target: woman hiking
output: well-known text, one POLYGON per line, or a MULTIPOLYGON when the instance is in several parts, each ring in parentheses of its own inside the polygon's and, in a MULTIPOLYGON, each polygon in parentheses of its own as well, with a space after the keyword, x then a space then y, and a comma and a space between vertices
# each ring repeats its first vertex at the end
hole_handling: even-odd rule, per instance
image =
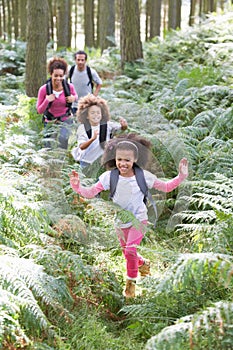
POLYGON ((71 107, 72 103, 78 99, 78 96, 72 84, 68 84, 65 78, 68 70, 68 64, 63 58, 55 57, 48 62, 48 73, 50 74, 50 78, 47 83, 40 87, 38 94, 37 107, 38 114, 43 114, 43 119, 45 130, 45 137, 52 139, 44 144, 50 149, 52 142, 58 142, 58 146, 63 149, 68 149, 68 141, 71 131, 71 126, 73 122, 72 118, 71 107))

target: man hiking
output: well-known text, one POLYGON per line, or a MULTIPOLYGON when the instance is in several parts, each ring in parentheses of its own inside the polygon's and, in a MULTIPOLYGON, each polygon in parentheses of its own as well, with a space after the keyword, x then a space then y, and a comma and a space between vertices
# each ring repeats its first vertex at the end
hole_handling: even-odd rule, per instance
MULTIPOLYGON (((89 94, 94 94, 96 97, 101 89, 102 81, 95 69, 91 68, 87 65, 87 55, 85 51, 79 51, 74 54, 76 65, 71 66, 69 73, 69 77, 70 81, 74 86, 79 98, 83 97, 89 94)), ((74 115, 76 114, 79 102, 75 101, 72 106, 72 111, 74 115)))

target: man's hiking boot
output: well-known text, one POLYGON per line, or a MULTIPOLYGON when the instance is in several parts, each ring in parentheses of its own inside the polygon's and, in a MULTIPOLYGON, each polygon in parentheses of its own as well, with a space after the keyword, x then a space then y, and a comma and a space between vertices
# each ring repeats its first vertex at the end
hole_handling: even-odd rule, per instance
POLYGON ((126 281, 126 287, 124 292, 124 296, 127 298, 134 298, 135 296, 136 280, 132 280, 128 279, 126 281))
POLYGON ((150 270, 150 261, 149 259, 145 259, 144 262, 145 263, 138 268, 138 269, 141 276, 141 277, 145 277, 151 275, 150 270))

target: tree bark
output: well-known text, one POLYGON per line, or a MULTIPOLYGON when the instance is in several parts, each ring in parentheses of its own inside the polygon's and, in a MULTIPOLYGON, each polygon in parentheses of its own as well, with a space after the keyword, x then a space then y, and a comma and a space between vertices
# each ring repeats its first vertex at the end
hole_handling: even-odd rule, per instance
POLYGON ((98 5, 98 25, 97 34, 98 32, 97 41, 99 48, 100 46, 101 52, 102 52, 109 47, 114 46, 115 46, 115 0, 99 0, 98 5))
POLYGON ((70 29, 71 25, 70 6, 70 0, 59 0, 58 4, 58 8, 57 29, 57 47, 59 48, 63 48, 70 47, 71 45, 70 29))
POLYGON ((26 41, 27 33, 27 0, 20 0, 19 4, 19 8, 20 26, 20 39, 24 41, 26 41))
POLYGON ((151 5, 150 25, 150 39, 154 38, 156 36, 160 36, 161 20, 161 11, 162 1, 160 0, 152 0, 151 5))
POLYGON ((55 15, 54 11, 53 0, 48 0, 49 12, 49 18, 48 35, 48 41, 52 40, 53 44, 55 40, 54 33, 54 21, 53 19, 55 15))
POLYGON ((8 41, 10 41, 12 37, 12 13, 11 4, 10 0, 7 0, 7 35, 8 41))
POLYGON ((196 4, 196 0, 191 0, 190 9, 189 22, 189 26, 190 26, 194 25, 195 21, 195 14, 196 4))
POLYGON ((84 3, 84 25, 85 43, 85 47, 89 47, 90 48, 95 46, 94 37, 94 0, 85 0, 84 3))
POLYGON ((169 4, 168 23, 168 29, 175 29, 180 28, 181 24, 181 0, 169 0, 169 4))
POLYGON ((78 5, 76 1, 75 0, 74 9, 74 17, 75 15, 74 22, 74 34, 73 32, 74 37, 75 47, 77 46, 78 32, 77 33, 78 21, 78 5))
POLYGON ((120 38, 121 48, 121 64, 123 69, 125 62, 134 62, 142 58, 143 58, 142 45, 140 37, 140 21, 139 4, 138 0, 131 1, 125 0, 120 0, 121 22, 120 38))
POLYGON ((12 10, 14 26, 14 38, 17 40, 19 37, 19 28, 18 24, 19 19, 18 15, 19 11, 18 4, 18 0, 12 0, 12 10))
POLYGON ((46 57, 47 43, 48 21, 48 4, 47 0, 40 1, 36 0, 28 0, 27 5, 27 20, 28 18, 27 27, 27 39, 26 60, 25 81, 26 95, 32 97, 37 97, 39 87, 45 83, 47 75, 46 68, 46 63, 47 59, 46 57))
POLYGON ((151 0, 146 0, 146 6, 145 4, 146 9, 146 13, 145 26, 145 40, 148 41, 150 34, 149 28, 150 24, 150 20, 151 8, 151 0))

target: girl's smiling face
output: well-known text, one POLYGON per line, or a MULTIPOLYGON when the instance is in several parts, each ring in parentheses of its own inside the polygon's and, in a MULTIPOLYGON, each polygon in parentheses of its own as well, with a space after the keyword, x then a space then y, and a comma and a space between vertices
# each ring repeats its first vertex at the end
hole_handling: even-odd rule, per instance
POLYGON ((95 126, 99 125, 102 118, 102 114, 101 109, 99 106, 95 105, 88 107, 88 113, 87 118, 89 121, 91 126, 95 126))
POLYGON ((133 167, 134 163, 138 160, 135 157, 133 150, 119 149, 116 150, 116 155, 115 162, 116 160, 116 165, 119 171, 121 176, 128 177, 134 176, 134 172, 133 167))

